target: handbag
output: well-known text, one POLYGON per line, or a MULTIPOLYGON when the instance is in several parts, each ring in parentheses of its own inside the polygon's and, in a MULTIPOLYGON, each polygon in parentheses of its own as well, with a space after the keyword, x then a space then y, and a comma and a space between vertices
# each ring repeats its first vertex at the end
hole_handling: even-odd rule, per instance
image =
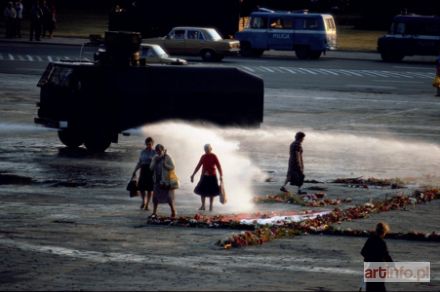
POLYGON ((179 185, 179 180, 176 174, 175 170, 169 170, 167 173, 167 179, 160 182, 160 188, 164 190, 174 190, 179 188, 180 184, 179 185))
POLYGON ((131 179, 128 184, 126 188, 127 191, 129 191, 129 196, 132 197, 138 196, 138 190, 137 181, 135 179, 131 179))
POLYGON ((438 75, 437 74, 434 78, 433 83, 432 82, 433 87, 440 88, 440 76, 438 75))
POLYGON ((178 189, 179 187, 179 180, 174 169, 168 172, 169 183, 169 187, 171 190, 178 189))
POLYGON ((219 197, 221 205, 222 204, 226 204, 227 202, 227 196, 225 190, 223 181, 221 180, 220 184, 219 188, 220 186, 220 193, 219 197))

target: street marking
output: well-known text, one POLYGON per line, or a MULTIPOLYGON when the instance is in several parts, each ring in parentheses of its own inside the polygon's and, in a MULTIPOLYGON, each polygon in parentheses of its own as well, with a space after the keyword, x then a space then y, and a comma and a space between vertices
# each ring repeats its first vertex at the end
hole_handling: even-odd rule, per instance
POLYGON ((247 66, 241 66, 242 68, 246 70, 251 72, 255 72, 255 70, 247 66))
POLYGON ((36 56, 36 58, 38 62, 42 62, 43 60, 40 56, 36 56))
POLYGON ((11 61, 15 60, 14 56, 12 54, 8 54, 8 56, 11 61))
POLYGON ((18 60, 21 61, 25 61, 24 57, 21 55, 17 55, 18 60))
POLYGON ((53 62, 53 60, 51 56, 47 56, 47 58, 49 62, 53 62))
POLYGON ((2 54, 0 52, 0 60, 4 60, 4 58, 2 54))
POLYGON ((292 74, 297 74, 297 72, 290 68, 286 67, 280 67, 280 69, 287 71, 292 74))
POLYGON ((330 70, 324 69, 319 69, 317 70, 323 71, 336 76, 339 76, 339 74, 330 70))
POLYGON ((26 56, 29 62, 30 60, 32 62, 33 61, 33 57, 30 55, 26 55, 26 56))
POLYGON ((263 66, 259 66, 260 69, 263 69, 268 71, 269 72, 273 73, 276 72, 271 69, 267 67, 263 66))
POLYGON ((317 75, 317 73, 312 71, 313 70, 302 68, 298 68, 298 70, 302 70, 306 72, 307 73, 309 73, 313 75, 317 75))

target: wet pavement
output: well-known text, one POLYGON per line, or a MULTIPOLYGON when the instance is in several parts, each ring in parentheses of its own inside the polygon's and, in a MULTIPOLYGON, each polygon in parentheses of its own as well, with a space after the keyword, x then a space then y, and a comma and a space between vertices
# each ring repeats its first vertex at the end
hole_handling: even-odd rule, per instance
MULTIPOLYGON (((309 235, 272 241, 263 245, 223 251, 216 243, 237 231, 230 230, 146 225, 146 217, 152 212, 139 210, 140 198, 130 198, 125 188, 146 136, 151 135, 166 146, 175 160, 182 187, 175 193, 178 216, 194 216, 200 203, 188 178, 202 152, 203 145, 209 141, 223 164, 230 202, 223 206, 216 201, 213 214, 228 214, 244 212, 276 212, 306 209, 298 205, 274 203, 252 204, 252 198, 278 192, 287 164, 288 146, 296 129, 305 129, 304 153, 307 178, 318 183, 306 183, 305 188, 311 193, 316 186, 322 187, 329 198, 352 198, 352 202, 341 206, 346 207, 403 192, 408 193, 423 185, 439 185, 440 146, 437 141, 439 124, 437 99, 422 92, 418 95, 404 96, 389 93, 339 92, 269 88, 266 92, 265 122, 260 129, 224 129, 197 124, 169 122, 131 130, 131 136, 123 137, 104 154, 91 154, 83 149, 69 150, 59 142, 55 131, 33 125, 38 98, 37 75, 1 74, 0 131, 0 290, 285 290, 336 291, 357 289, 361 280, 362 259, 359 253, 365 238, 309 235), (408 189, 379 188, 362 188, 329 182, 338 177, 400 177, 408 181, 408 189), (379 112, 364 115, 374 104, 379 112), (359 102, 347 104, 349 100, 359 99, 359 102), (396 127, 385 127, 391 123, 396 127)), ((379 219, 389 222, 392 229, 402 231, 416 230, 426 232, 439 231, 438 201, 403 211, 396 211, 373 215, 362 221, 343 222, 343 227, 371 229, 379 219)), ((430 261, 433 281, 427 284, 388 284, 389 290, 428 291, 440 289, 438 243, 397 240, 388 240, 389 250, 397 261, 430 261)), ((168 215, 170 209, 162 204, 159 209, 160 215, 168 215)))

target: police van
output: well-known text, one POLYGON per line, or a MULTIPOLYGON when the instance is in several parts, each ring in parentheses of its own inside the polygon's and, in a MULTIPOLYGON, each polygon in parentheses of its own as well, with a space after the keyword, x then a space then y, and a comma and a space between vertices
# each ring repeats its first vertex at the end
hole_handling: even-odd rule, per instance
POLYGON ((243 31, 235 33, 235 38, 240 41, 240 51, 243 56, 261 56, 265 50, 294 50, 298 59, 317 59, 328 50, 334 50, 336 47, 337 31, 333 16, 328 14, 308 13, 308 10, 298 11, 275 11, 263 9, 258 11, 251 13, 249 21, 243 31))
POLYGON ((378 41, 378 51, 381 55, 382 59, 387 62, 397 62, 402 60, 405 56, 420 55, 438 55, 440 52, 440 16, 425 16, 410 14, 412 15, 398 15, 394 17, 390 30, 388 34, 379 38, 378 41))

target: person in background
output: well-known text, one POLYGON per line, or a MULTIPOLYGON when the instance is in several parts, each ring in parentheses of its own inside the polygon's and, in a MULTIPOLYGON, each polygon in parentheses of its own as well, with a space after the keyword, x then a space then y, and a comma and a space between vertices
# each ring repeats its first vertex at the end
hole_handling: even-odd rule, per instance
POLYGON ((23 14, 24 7, 22 3, 22 0, 17 0, 15 3, 15 8, 17 16, 16 15, 15 32, 16 37, 20 38, 22 37, 21 28, 22 24, 23 14))
POLYGON ((174 189, 169 189, 169 171, 174 170, 175 166, 173 161, 170 155, 168 155, 166 150, 163 145, 157 144, 155 148, 156 154, 153 158, 150 167, 153 172, 154 189, 153 190, 154 193, 153 198, 153 214, 149 217, 153 218, 157 216, 157 209, 159 204, 167 203, 170 207, 171 211, 171 219, 176 217, 174 189))
POLYGON ((140 192, 142 201, 140 208, 144 210, 149 210, 149 204, 151 200, 153 193, 153 189, 154 185, 153 180, 153 173, 150 167, 153 158, 156 154, 156 152, 153 148, 154 142, 153 138, 147 137, 145 140, 145 149, 142 150, 138 161, 133 172, 132 179, 136 176, 136 172, 140 169, 140 172, 138 180, 138 188, 140 192))
POLYGON ((56 22, 56 17, 55 6, 52 4, 48 4, 47 1, 43 1, 42 12, 43 12, 42 27, 42 36, 52 38, 53 36, 53 32, 55 28, 56 22))
POLYGON ((191 176, 191 182, 195 181, 194 180, 194 176, 198 171, 202 167, 201 177, 197 185, 194 190, 196 194, 201 196, 201 206, 198 210, 205 210, 205 205, 206 197, 209 197, 209 211, 213 211, 213 203, 214 197, 220 195, 220 190, 218 182, 216 172, 216 168, 220 175, 220 180, 222 181, 223 174, 221 166, 219 161, 216 155, 212 152, 212 148, 210 144, 206 144, 204 147, 205 154, 201 156, 200 160, 191 176))
POLYGON ((13 2, 9 1, 11 2, 8 2, 4 10, 3 15, 5 19, 5 37, 8 38, 13 38, 15 35, 15 27, 17 14, 13 4, 13 2))
POLYGON ((39 1, 35 1, 31 9, 30 16, 30 31, 29 38, 31 42, 32 40, 33 42, 34 36, 36 41, 40 41, 41 33, 42 20, 43 14, 39 1))
MULTIPOLYGON (((394 262, 389 254, 387 246, 384 238, 390 230, 389 225, 383 222, 379 222, 376 226, 375 233, 368 238, 361 251, 361 254, 364 258, 364 262, 394 262)), ((386 291, 385 284, 384 282, 366 282, 366 291, 386 291)))
POLYGON ((302 142, 304 141, 305 135, 303 132, 297 132, 295 136, 295 140, 291 143, 290 148, 290 154, 289 158, 288 169, 285 181, 283 185, 280 190, 284 192, 289 192, 286 188, 287 183, 290 182, 290 185, 298 186, 298 194, 308 194, 300 189, 303 184, 305 176, 304 173, 303 153, 302 142))
POLYGON ((434 78, 433 85, 435 88, 436 86, 436 96, 439 97, 440 97, 440 53, 436 60, 435 65, 436 63, 436 74, 434 78))

